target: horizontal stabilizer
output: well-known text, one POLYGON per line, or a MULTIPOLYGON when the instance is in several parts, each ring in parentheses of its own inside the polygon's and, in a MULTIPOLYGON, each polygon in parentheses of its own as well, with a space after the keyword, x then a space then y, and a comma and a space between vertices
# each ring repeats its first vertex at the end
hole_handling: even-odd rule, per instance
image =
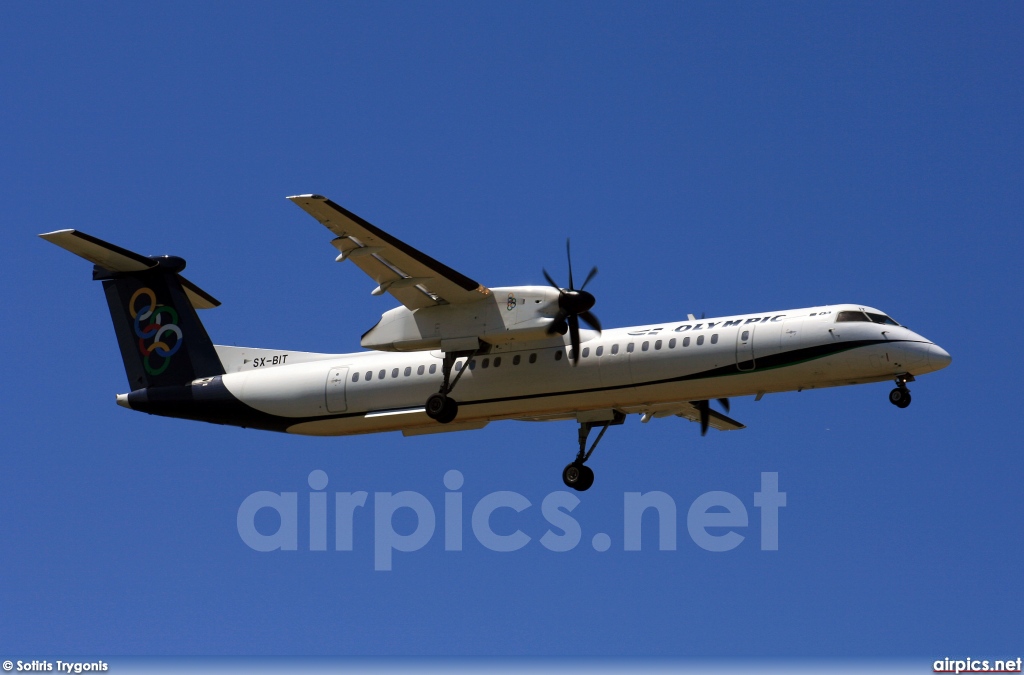
POLYGON ((117 246, 73 229, 66 229, 38 235, 42 238, 106 269, 116 272, 131 272, 142 271, 156 266, 157 262, 150 258, 117 246))
POLYGON ((179 274, 178 276, 184 291, 189 300, 196 309, 210 309, 220 306, 221 302, 211 295, 197 286, 186 278, 179 274))
MULTIPOLYGON (((115 245, 74 229, 65 229, 38 235, 43 239, 63 248, 104 269, 114 272, 126 273, 147 271, 159 265, 159 259, 142 255, 115 245)), ((216 307, 221 304, 218 300, 179 274, 178 277, 189 300, 196 309, 207 309, 216 307)))

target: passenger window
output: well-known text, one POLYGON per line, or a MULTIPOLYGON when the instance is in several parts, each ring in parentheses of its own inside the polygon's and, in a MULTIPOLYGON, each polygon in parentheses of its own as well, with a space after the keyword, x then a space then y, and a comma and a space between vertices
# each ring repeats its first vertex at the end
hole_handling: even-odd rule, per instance
POLYGON ((398 368, 394 368, 392 371, 392 378, 397 378, 399 375, 399 370, 398 368))
POLYGON ((411 367, 406 367, 404 371, 404 375, 405 377, 409 377, 410 376, 412 371, 411 367))
POLYGON ((481 364, 482 368, 488 368, 490 364, 490 359, 488 358, 484 358, 481 364))
POLYGON ((662 347, 662 340, 657 340, 654 345, 655 350, 660 350, 662 347))
POLYGON ((383 369, 379 371, 378 375, 378 379, 384 379, 386 374, 386 371, 383 369))
POLYGON ((570 359, 573 360, 575 359, 575 350, 570 348, 568 354, 570 359))
POLYGON ((671 338, 668 344, 669 349, 674 349, 676 346, 676 338, 671 338))
POLYGON ((867 322, 871 320, 863 313, 859 311, 842 311, 837 314, 836 322, 867 322))
POLYGON ((631 354, 634 350, 634 343, 631 342, 627 344, 627 352, 631 354))
POLYGON ((513 358, 513 362, 512 360, 513 365, 519 365, 521 360, 521 356, 516 354, 513 358))
POLYGON ((582 350, 582 357, 584 358, 588 358, 589 356, 590 351, 589 347, 587 347, 582 350))
POLYGON ((618 353, 619 351, 619 346, 617 343, 612 345, 611 349, 611 353, 614 355, 618 353))
POLYGON ((500 357, 495 357, 494 360, 493 364, 495 368, 499 367, 501 363, 501 357, 499 356, 500 357))
POLYGON ((358 382, 359 380, 359 374, 358 372, 354 372, 352 378, 352 382, 358 382))
MULTIPOLYGON (((463 367, 464 364, 461 362, 456 362, 453 368, 457 371, 461 371, 463 367)), ((430 371, 433 373, 433 370, 430 371)))
POLYGON ((469 368, 471 371, 475 370, 477 364, 475 359, 471 359, 468 364, 469 368))
POLYGON ((649 347, 649 343, 648 341, 644 341, 641 347, 642 351, 648 351, 649 347))
POLYGON ((602 356, 603 352, 603 346, 598 346, 595 351, 595 355, 598 357, 602 356))
POLYGON ((705 335, 699 335, 697 339, 696 344, 701 346, 704 342, 705 335))
POLYGON ((556 361, 560 361, 562 358, 562 349, 561 351, 560 349, 555 352, 554 359, 556 361))
MULTIPOLYGON (((424 374, 424 369, 425 369, 424 365, 420 365, 417 369, 417 375, 421 375, 420 376, 424 374)), ((432 368, 431 373, 433 373, 433 365, 432 368)))
POLYGON ((690 337, 685 337, 683 340, 683 344, 682 342, 683 347, 687 347, 690 345, 690 341, 691 341, 690 337))
POLYGON ((741 340, 745 341, 749 339, 749 331, 743 331, 741 335, 741 340))
POLYGON ((431 364, 429 368, 429 373, 431 374, 435 374, 437 368, 436 364, 431 364))
POLYGON ((535 353, 531 353, 529 357, 529 363, 535 363, 537 359, 537 354, 535 353))
POLYGON ((367 381, 371 381, 372 379, 372 371, 368 371, 363 378, 367 381))
POLYGON ((711 337, 711 343, 713 344, 717 344, 718 340, 718 334, 713 334, 711 337))

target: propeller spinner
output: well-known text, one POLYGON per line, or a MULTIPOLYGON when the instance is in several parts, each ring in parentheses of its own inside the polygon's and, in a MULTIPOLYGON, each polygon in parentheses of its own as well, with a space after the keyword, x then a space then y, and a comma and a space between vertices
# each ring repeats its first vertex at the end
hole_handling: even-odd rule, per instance
POLYGON ((570 242, 567 238, 567 256, 569 268, 569 288, 563 288, 556 284, 546 270, 542 270, 545 278, 551 286, 559 291, 558 311, 547 331, 549 335, 557 333, 563 335, 569 331, 574 365, 578 362, 580 349, 579 320, 581 319, 594 330, 601 331, 601 326, 597 317, 589 310, 594 306, 596 299, 592 294, 584 290, 586 286, 596 275, 598 271, 596 266, 592 268, 582 285, 579 289, 575 289, 572 272, 570 242))

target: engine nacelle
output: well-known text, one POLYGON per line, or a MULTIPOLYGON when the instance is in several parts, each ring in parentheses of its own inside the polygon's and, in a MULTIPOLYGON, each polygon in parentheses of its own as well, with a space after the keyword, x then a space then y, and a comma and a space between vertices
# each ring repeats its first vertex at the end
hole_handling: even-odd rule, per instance
POLYGON ((384 351, 418 351, 436 349, 451 350, 453 345, 471 343, 474 338, 493 345, 553 339, 547 330, 558 310, 559 291, 549 286, 519 286, 503 288, 492 288, 490 295, 474 303, 457 305, 445 304, 410 310, 405 307, 398 307, 383 314, 380 321, 362 336, 361 345, 365 348, 384 351))

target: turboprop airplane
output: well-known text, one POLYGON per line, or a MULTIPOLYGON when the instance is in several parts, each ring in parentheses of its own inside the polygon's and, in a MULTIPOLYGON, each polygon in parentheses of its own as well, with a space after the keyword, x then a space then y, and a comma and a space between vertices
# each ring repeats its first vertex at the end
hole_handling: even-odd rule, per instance
POLYGON ((674 415, 699 423, 702 436, 710 428, 725 431, 746 428, 709 404, 714 401, 728 413, 730 398, 893 380, 890 402, 903 409, 912 401, 907 384, 952 362, 948 352, 874 308, 850 303, 711 318, 694 318, 605 330, 591 311, 596 298, 584 289, 598 272, 595 267, 576 289, 569 255, 568 287, 561 287, 544 271, 548 286, 487 287, 441 263, 320 195, 301 195, 288 198, 333 232, 337 261, 350 261, 374 280, 373 296, 388 293, 401 303, 361 336, 363 352, 338 354, 213 345, 195 310, 217 307, 220 302, 181 275, 186 261, 176 256, 143 256, 72 229, 39 235, 93 263, 93 279, 102 282, 131 391, 116 396, 118 405, 150 414, 289 433, 328 436, 397 431, 410 435, 477 429, 498 420, 577 421, 579 451, 562 472, 564 484, 581 492, 592 486, 595 474, 586 463, 609 426, 621 424, 629 414, 640 414, 642 422, 674 415), (588 450, 587 441, 594 428, 601 429, 588 450))

